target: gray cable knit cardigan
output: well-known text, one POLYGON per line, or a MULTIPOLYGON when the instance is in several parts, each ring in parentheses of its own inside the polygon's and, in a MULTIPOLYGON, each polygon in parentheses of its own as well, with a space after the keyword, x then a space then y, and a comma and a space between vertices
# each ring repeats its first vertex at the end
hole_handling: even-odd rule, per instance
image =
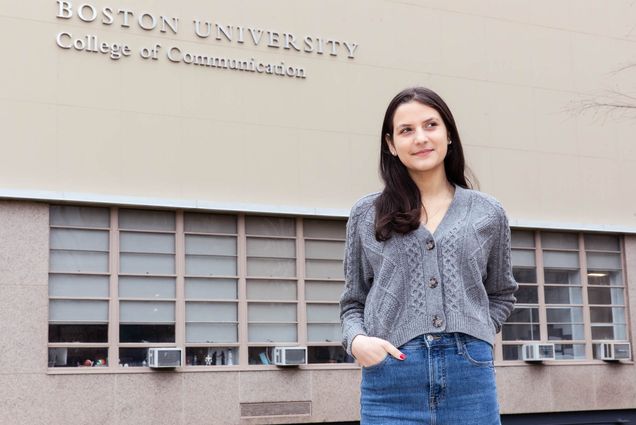
POLYGON ((388 241, 380 242, 375 239, 375 211, 374 202, 380 193, 375 193, 362 198, 353 206, 347 226, 344 267, 345 271, 345 287, 340 300, 343 345, 350 355, 352 338, 360 334, 379 337, 387 340, 397 347, 422 333, 462 332, 493 344, 497 333, 511 312, 516 301, 514 294, 518 287, 512 275, 510 252, 510 231, 506 214, 497 200, 481 192, 456 186, 454 197, 446 214, 432 235, 423 225, 408 234, 394 234, 388 241))

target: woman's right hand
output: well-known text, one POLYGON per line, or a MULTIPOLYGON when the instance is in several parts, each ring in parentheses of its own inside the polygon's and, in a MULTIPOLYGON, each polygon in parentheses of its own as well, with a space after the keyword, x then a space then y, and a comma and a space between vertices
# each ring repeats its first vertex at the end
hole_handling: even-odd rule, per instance
POLYGON ((353 339, 351 349, 353 355, 361 366, 366 367, 370 367, 380 363, 387 355, 391 355, 397 359, 403 360, 407 357, 389 342, 383 339, 375 337, 371 337, 363 335, 358 335, 353 339))

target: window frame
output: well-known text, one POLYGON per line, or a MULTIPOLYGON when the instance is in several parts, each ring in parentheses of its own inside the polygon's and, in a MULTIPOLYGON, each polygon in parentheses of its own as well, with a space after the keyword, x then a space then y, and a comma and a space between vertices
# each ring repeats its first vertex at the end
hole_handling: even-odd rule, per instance
MULTIPOLYGON (((511 228, 511 231, 529 231, 534 233, 534 248, 525 247, 517 247, 521 249, 534 249, 535 253, 538 294, 538 304, 522 304, 521 307, 539 307, 540 340, 531 341, 516 340, 504 341, 501 333, 497 334, 495 346, 495 365, 500 366, 524 366, 528 364, 522 360, 503 360, 503 346, 509 346, 520 345, 524 342, 561 344, 565 345, 580 344, 585 347, 585 357, 580 359, 557 359, 553 361, 543 361, 547 365, 567 365, 602 364, 606 362, 594 358, 594 345, 600 342, 631 342, 631 338, 629 318, 629 300, 627 290, 625 247, 625 239, 623 234, 608 232, 598 232, 548 229, 520 228, 511 228), (610 304, 606 305, 590 304, 588 297, 588 287, 589 289, 587 258, 588 252, 609 252, 620 255, 621 268, 620 273, 621 280, 619 285, 609 287, 622 289, 623 305, 610 304), (574 285, 545 283, 545 279, 543 255, 544 251, 564 251, 573 252, 575 249, 543 248, 541 237, 543 233, 567 233, 576 234, 580 281, 574 285), (583 327, 584 339, 560 340, 549 340, 548 333, 547 308, 569 307, 582 307, 583 317, 583 327), (626 339, 602 340, 592 339, 592 324, 590 316, 590 309, 596 307, 623 307, 625 314, 626 339), (581 304, 546 304, 545 293, 545 287, 566 287, 573 286, 581 289, 581 304), (614 236, 618 239, 619 251, 608 251, 593 249, 586 249, 585 236, 595 234, 614 236)), ((634 363, 633 359, 625 363, 634 363)))
MULTIPOLYGON (((47 372, 53 374, 101 373, 144 373, 153 371, 146 367, 119 367, 120 349, 159 347, 182 347, 182 366, 176 369, 181 372, 192 371, 265 370, 277 369, 272 365, 255 365, 248 362, 250 348, 278 346, 306 346, 309 350, 313 347, 342 347, 340 341, 324 342, 311 342, 307 340, 307 304, 338 304, 334 301, 305 301, 305 281, 325 281, 341 283, 344 289, 344 279, 322 279, 306 277, 305 240, 325 240, 342 242, 344 252, 344 238, 320 237, 305 237, 303 233, 304 219, 332 221, 341 221, 343 236, 347 218, 331 217, 312 217, 220 211, 206 211, 152 207, 86 205, 79 204, 49 204, 49 218, 52 207, 63 206, 104 208, 108 210, 109 227, 98 229, 108 231, 109 248, 108 255, 108 271, 100 274, 109 278, 109 293, 107 298, 99 298, 108 301, 108 343, 52 343, 47 339, 47 348, 108 348, 108 365, 101 367, 48 367, 47 372), (175 343, 120 342, 120 302, 128 300, 119 298, 119 275, 132 275, 120 271, 120 237, 121 232, 141 232, 171 234, 175 235, 175 274, 164 275, 175 278, 175 298, 161 298, 160 301, 173 302, 175 313, 175 343), (185 295, 186 279, 193 276, 186 274, 186 235, 210 235, 236 237, 237 276, 204 276, 210 279, 225 278, 237 280, 237 299, 201 299, 193 302, 224 302, 235 303, 237 307, 237 341, 225 343, 186 343, 186 304, 193 301, 185 295), (268 342, 249 342, 249 325, 248 316, 249 304, 283 303, 296 305, 296 327, 297 341, 272 343, 268 342), (248 238, 293 240, 295 245, 295 276, 247 276, 247 244, 248 238), (119 228, 119 210, 125 210, 172 212, 175 217, 175 231, 160 231, 126 226, 125 230, 119 228), (247 299, 247 280, 283 280, 296 283, 296 296, 294 300, 266 299, 247 299), (236 233, 185 231, 185 217, 188 212, 207 214, 230 215, 236 218, 236 233), (197 366, 186 364, 187 348, 238 348, 238 356, 232 365, 197 366), (246 217, 261 217, 284 218, 293 220, 295 236, 246 235, 246 217)), ((358 368, 356 363, 311 363, 300 367, 312 369, 358 368)), ((98 228, 61 225, 49 223, 49 228, 68 228, 94 230, 98 228)), ((56 274, 82 274, 70 272, 48 271, 49 275, 56 274)), ((49 296, 50 301, 60 297, 49 296)), ((140 297, 133 301, 143 301, 140 297)), ((165 276, 150 274, 154 277, 165 276)))
MULTIPOLYGON (((334 300, 306 300, 307 283, 324 281, 344 285, 344 278, 330 278, 308 277, 306 273, 306 245, 307 241, 332 241, 344 244, 345 238, 329 236, 304 235, 305 220, 340 222, 344 231, 347 218, 280 215, 225 211, 207 211, 150 207, 85 205, 81 204, 49 204, 49 218, 52 208, 62 206, 103 208, 108 211, 109 228, 48 223, 50 228, 108 231, 108 271, 104 273, 90 272, 48 271, 49 275, 56 274, 83 274, 108 276, 108 298, 47 296, 49 300, 70 299, 108 300, 108 339, 106 343, 58 342, 47 342, 47 348, 108 348, 108 365, 103 367, 48 367, 48 373, 58 374, 93 373, 129 373, 152 372, 148 367, 119 368, 119 350, 123 348, 182 347, 182 366, 177 371, 267 370, 276 369, 273 365, 249 364, 249 348, 279 345, 318 347, 341 347, 340 341, 308 341, 308 327, 313 323, 308 320, 307 308, 311 305, 338 305, 334 300), (175 299, 162 298, 161 301, 174 302, 175 316, 175 343, 123 343, 119 341, 120 314, 119 277, 130 273, 120 273, 120 233, 133 231, 168 233, 175 235, 175 274, 169 276, 175 278, 175 299), (185 293, 185 280, 191 276, 186 273, 186 235, 222 236, 236 238, 236 276, 204 276, 210 279, 236 279, 236 299, 223 298, 190 300, 185 293), (237 341, 225 343, 186 343, 186 306, 188 302, 212 302, 235 303, 237 311, 237 341), (249 326, 248 315, 249 305, 256 303, 287 303, 296 305, 296 325, 297 341, 273 343, 265 342, 249 342, 249 326), (295 245, 295 276, 247 276, 247 242, 249 237, 293 240, 295 245), (147 229, 119 228, 119 213, 121 209, 172 212, 175 218, 175 230, 165 232, 147 229), (247 281, 263 279, 293 281, 296 286, 296 299, 247 299, 247 281), (186 364, 186 349, 199 347, 239 349, 233 365, 196 367, 186 364), (236 233, 185 231, 185 215, 191 213, 232 216, 236 218, 236 233), (246 217, 262 217, 285 218, 293 220, 295 234, 279 236, 246 234, 246 217)), ((623 307, 625 315, 626 341, 630 341, 630 313, 627 283, 624 235, 615 233, 574 231, 554 229, 514 228, 510 229, 533 232, 534 247, 520 245, 516 247, 522 250, 534 250, 536 282, 521 282, 537 288, 538 304, 521 304, 520 306, 538 309, 539 317, 540 339, 531 342, 548 342, 558 344, 585 344, 585 359, 566 359, 544 362, 549 365, 588 364, 604 364, 601 360, 594 359, 593 346, 601 340, 593 340, 590 307, 623 307), (547 330, 547 307, 572 305, 547 304, 545 298, 545 278, 541 237, 544 232, 572 233, 577 235, 580 282, 575 286, 581 288, 585 340, 549 340, 547 330), (590 304, 588 300, 587 252, 609 252, 620 255, 620 285, 609 285, 610 288, 622 288, 623 304, 590 304), (619 252, 585 248, 585 236, 591 234, 613 235, 618 238, 619 252)), ((520 360, 503 360, 503 346, 522 344, 522 340, 502 341, 502 333, 497 333, 493 357, 497 366, 519 366, 528 364, 520 360)), ((311 369, 358 369, 357 363, 339 363, 311 363, 300 367, 311 369)))

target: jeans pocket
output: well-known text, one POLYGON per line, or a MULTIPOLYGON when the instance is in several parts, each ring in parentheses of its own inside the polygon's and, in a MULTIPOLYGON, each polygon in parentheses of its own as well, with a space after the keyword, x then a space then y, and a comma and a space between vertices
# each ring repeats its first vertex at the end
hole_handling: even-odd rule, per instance
POLYGON ((462 354, 466 360, 468 360, 472 365, 483 367, 493 367, 493 348, 489 343, 475 338, 470 337, 464 339, 462 343, 462 354))
POLYGON ((379 362, 369 366, 362 366, 363 371, 372 371, 380 368, 387 363, 388 359, 392 356, 387 352, 384 358, 380 361, 379 362))

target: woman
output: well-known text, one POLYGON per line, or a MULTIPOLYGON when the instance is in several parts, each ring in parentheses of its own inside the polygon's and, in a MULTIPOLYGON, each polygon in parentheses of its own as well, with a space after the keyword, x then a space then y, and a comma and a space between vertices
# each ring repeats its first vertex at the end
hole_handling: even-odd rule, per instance
POLYGON ((510 231, 504 210, 494 198, 470 189, 466 178, 462 147, 453 116, 444 101, 432 90, 417 87, 404 90, 389 103, 382 126, 380 170, 385 186, 383 191, 360 199, 353 207, 348 221, 345 260, 345 288, 340 301, 344 348, 362 365, 361 404, 361 425, 432 424, 500 424, 495 384, 492 347, 497 333, 513 308, 517 286, 512 275, 510 256, 510 231))

